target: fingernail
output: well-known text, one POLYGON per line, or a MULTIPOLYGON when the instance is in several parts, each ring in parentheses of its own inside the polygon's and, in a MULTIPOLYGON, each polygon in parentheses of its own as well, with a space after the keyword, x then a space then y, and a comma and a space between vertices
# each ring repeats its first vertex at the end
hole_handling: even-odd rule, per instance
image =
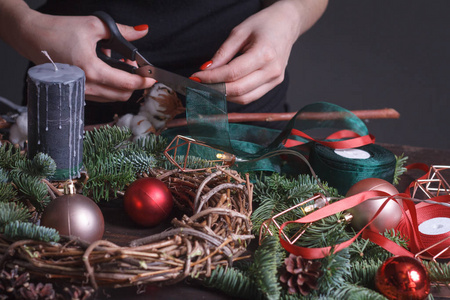
POLYGON ((142 24, 140 25, 133 26, 135 27, 133 28, 137 31, 144 31, 148 29, 148 25, 146 24, 142 24))
POLYGON ((205 62, 204 64, 200 66, 200 70, 204 70, 210 67, 212 64, 213 63, 211 59, 210 61, 205 62))
POLYGON ((189 79, 190 79, 197 82, 201 83, 201 80, 197 77, 189 77, 189 79))

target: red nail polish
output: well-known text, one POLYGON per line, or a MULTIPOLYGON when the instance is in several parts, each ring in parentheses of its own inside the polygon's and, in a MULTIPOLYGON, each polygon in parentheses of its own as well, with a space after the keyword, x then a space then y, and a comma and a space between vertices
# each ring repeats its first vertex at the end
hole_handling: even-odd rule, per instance
POLYGON ((204 64, 200 66, 200 70, 204 70, 208 68, 212 65, 213 62, 211 60, 204 63, 204 64))
POLYGON ((148 25, 146 24, 143 24, 135 26, 134 25, 134 29, 137 31, 144 31, 148 29, 148 25))
POLYGON ((201 80, 197 77, 189 77, 189 79, 190 79, 197 82, 201 83, 201 80))

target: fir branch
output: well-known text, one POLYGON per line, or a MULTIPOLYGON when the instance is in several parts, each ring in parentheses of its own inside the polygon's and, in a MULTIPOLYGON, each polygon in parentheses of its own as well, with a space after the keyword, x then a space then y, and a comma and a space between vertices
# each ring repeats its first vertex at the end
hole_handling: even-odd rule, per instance
POLYGON ((40 180, 39 178, 28 175, 24 173, 16 172, 11 172, 11 176, 14 183, 18 188, 20 192, 27 196, 27 198, 30 202, 36 209, 38 212, 42 212, 47 205, 50 201, 48 193, 47 185, 40 180))
POLYGON ((123 191, 127 185, 136 180, 136 173, 131 165, 123 164, 117 165, 118 162, 114 156, 105 157, 102 161, 100 159, 95 162, 90 162, 90 165, 85 165, 87 172, 88 170, 89 177, 84 190, 86 194, 92 194, 92 199, 97 202, 103 200, 107 201, 111 199, 110 195, 113 194, 115 198, 117 195, 117 191, 123 191))
MULTIPOLYGON (((323 192, 315 179, 308 175, 300 175, 296 178, 289 178, 286 176, 275 173, 270 176, 263 178, 263 180, 256 180, 254 187, 254 201, 260 203, 259 207, 253 212, 252 217, 253 226, 254 230, 258 230, 262 223, 279 213, 312 197, 317 193, 323 192)), ((283 223, 287 221, 295 220, 305 215, 302 208, 298 208, 277 218, 277 223, 283 223)), ((326 183, 321 183, 331 196, 338 196, 337 190, 328 187, 326 183)), ((310 201, 303 206, 312 204, 310 201)))
POLYGON ((279 299, 281 294, 281 287, 278 276, 278 269, 282 264, 284 257, 284 252, 281 247, 277 237, 267 237, 262 243, 260 247, 255 251, 254 260, 250 265, 246 265, 242 264, 241 266, 248 266, 247 270, 239 270, 235 268, 230 268, 226 270, 223 268, 218 268, 214 270, 211 277, 205 280, 205 286, 212 287, 221 290, 229 295, 247 299, 279 299))
POLYGON ((343 299, 339 299, 329 296, 331 295, 314 295, 310 294, 306 296, 304 296, 300 294, 289 294, 287 291, 283 290, 280 298, 282 300, 341 300, 343 299))
POLYGON ((31 176, 39 177, 40 179, 47 178, 51 176, 55 173, 56 169, 56 164, 54 160, 47 154, 41 153, 37 153, 32 159, 28 159, 22 160, 17 162, 15 171, 21 170, 20 171, 31 176))
POLYGON ((398 185, 398 184, 400 180, 400 176, 407 171, 406 167, 404 167, 407 162, 408 158, 406 155, 405 157, 403 153, 399 156, 395 155, 396 160, 396 164, 395 169, 393 183, 394 185, 398 185))
POLYGON ((9 172, 5 169, 1 167, 0 168, 0 183, 7 183, 9 180, 9 172))
POLYGON ((350 255, 347 248, 336 253, 332 253, 321 260, 323 275, 318 279, 318 283, 319 289, 316 294, 328 295, 334 297, 333 292, 334 290, 338 290, 346 284, 346 278, 349 278, 351 274, 351 270, 350 255))
POLYGON ((219 290, 230 296, 239 298, 252 300, 255 299, 263 299, 263 294, 259 290, 255 282, 248 277, 245 273, 237 269, 233 268, 217 267, 219 268, 214 269, 210 277, 204 281, 205 286, 219 290))
MULTIPOLYGON (((17 192, 16 190, 11 183, 6 182, 2 182, 0 179, 0 202, 7 202, 11 201, 17 196, 17 192)), ((0 170, 1 172, 1 168, 0 170)))
POLYGON ((134 173, 142 174, 144 172, 148 172, 149 169, 155 167, 156 163, 156 160, 153 155, 148 154, 143 151, 129 149, 125 149, 117 153, 114 157, 115 163, 119 169, 123 165, 128 165, 132 167, 134 173))
POLYGON ((86 132, 84 137, 83 150, 83 157, 89 160, 103 154, 114 152, 118 149, 131 143, 132 132, 129 128, 113 126, 114 127, 106 126, 99 129, 95 129, 91 131, 86 132))
MULTIPOLYGON (((188 156, 186 160, 186 168, 193 169, 197 169, 210 168, 216 166, 216 163, 196 156, 188 156)), ((168 170, 176 168, 176 166, 166 159, 158 162, 158 167, 160 167, 164 169, 168 169, 168 170)), ((185 165, 184 164, 185 156, 181 155, 175 157, 175 161, 181 166, 185 165)))
POLYGON ((409 238, 400 231, 395 231, 395 229, 387 229, 383 234, 385 237, 396 243, 406 249, 408 249, 409 239, 409 238))
POLYGON ((278 268, 282 265, 284 257, 284 252, 282 249, 278 239, 276 236, 269 236, 263 240, 261 246, 255 251, 253 264, 250 267, 248 271, 249 275, 257 285, 264 296, 268 299, 279 299, 281 291, 281 287, 278 274, 278 268))
POLYGON ((20 240, 21 239, 29 239, 38 240, 46 242, 58 242, 60 238, 58 231, 52 228, 48 228, 43 226, 39 226, 28 222, 15 221, 10 223, 5 226, 4 235, 8 237, 8 238, 20 240))
POLYGON ((31 215, 24 205, 20 203, 14 203, 12 202, 8 203, 4 202, 0 202, 0 232, 4 232, 4 227, 9 223, 17 221, 26 221, 30 219, 31 215))
POLYGON ((428 261, 423 260, 422 262, 429 274, 429 277, 431 282, 435 282, 449 286, 450 286, 450 265, 449 263, 428 261))
POLYGON ((364 287, 352 284, 343 284, 339 289, 335 289, 332 296, 338 299, 367 300, 367 299, 376 300, 387 300, 387 298, 375 291, 364 287))
POLYGON ((85 186, 85 194, 92 194, 93 201, 109 200, 112 193, 116 197, 118 191, 124 190, 126 186, 135 180, 137 174, 146 172, 157 165, 157 157, 161 156, 161 150, 165 145, 165 139, 154 136, 138 139, 135 144, 131 140, 132 134, 129 128, 112 127, 106 126, 89 132, 85 135, 83 159, 89 178, 85 186))
MULTIPOLYGON (((387 260, 392 254, 380 246, 368 240, 360 238, 355 241, 350 247, 351 258, 353 262, 367 260, 369 259, 383 261, 387 260)), ((385 230, 384 236, 394 242, 406 249, 408 249, 408 238, 399 231, 395 231, 395 229, 385 230)))
POLYGON ((168 144, 167 139, 161 136, 153 135, 149 135, 140 138, 134 141, 137 147, 143 150, 147 153, 151 154, 156 157, 163 156, 163 153, 168 144))
POLYGON ((375 277, 377 272, 379 268, 384 262, 384 260, 374 259, 368 259, 364 260, 352 261, 351 274, 347 281, 350 283, 359 285, 367 288, 374 289, 375 287, 374 282, 375 284, 375 277))
POLYGON ((14 168, 19 160, 20 161, 27 159, 25 154, 20 152, 20 149, 9 143, 3 143, 0 147, 0 167, 6 170, 10 170, 14 168))
MULTIPOLYGON (((342 221, 345 213, 341 212, 336 214, 319 220, 309 225, 306 230, 302 235, 297 244, 303 247, 318 248, 336 245, 348 240, 350 236, 346 230, 347 223, 342 221)), ((298 224, 291 224, 285 227, 285 228, 289 235, 293 234, 298 231, 298 224)))

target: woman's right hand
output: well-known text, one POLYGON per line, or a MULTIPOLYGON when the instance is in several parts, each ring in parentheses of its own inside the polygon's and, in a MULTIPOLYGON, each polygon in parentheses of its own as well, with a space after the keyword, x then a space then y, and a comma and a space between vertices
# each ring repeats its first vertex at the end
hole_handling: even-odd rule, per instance
MULTIPOLYGON (((100 19, 94 16, 56 16, 43 14, 28 8, 25 14, 17 14, 20 18, 14 19, 16 26, 9 26, 10 34, 2 32, 2 38, 25 57, 37 64, 48 62, 47 58, 40 52, 46 50, 53 61, 77 66, 84 70, 86 77, 86 99, 100 102, 127 101, 134 90, 149 88, 154 84, 155 80, 126 72, 109 66, 96 55, 96 48, 98 40, 109 39, 109 31, 100 19)), ((137 26, 136 29, 132 27, 118 24, 119 30, 126 39, 132 41, 141 38, 147 34, 148 30, 147 26, 137 26)))

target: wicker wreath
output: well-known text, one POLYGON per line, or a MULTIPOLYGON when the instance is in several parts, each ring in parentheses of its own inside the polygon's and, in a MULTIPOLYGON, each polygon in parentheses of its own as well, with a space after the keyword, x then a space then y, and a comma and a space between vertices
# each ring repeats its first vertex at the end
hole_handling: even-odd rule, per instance
POLYGON ((182 218, 172 220, 172 227, 160 233, 133 241, 126 247, 119 246, 107 240, 99 240, 90 244, 77 239, 63 236, 59 244, 32 240, 9 241, 0 236, 1 266, 12 268, 16 266, 24 269, 37 279, 45 281, 54 280, 64 280, 76 285, 90 286, 95 289, 99 287, 111 287, 115 288, 153 283, 175 284, 189 276, 198 278, 209 276, 215 267, 229 265, 241 256, 252 238, 250 216, 252 208, 252 186, 247 175, 244 181, 237 172, 221 167, 200 171, 162 170, 154 171, 152 175, 167 183, 174 196, 177 207, 192 211, 189 217, 186 213, 182 218))

